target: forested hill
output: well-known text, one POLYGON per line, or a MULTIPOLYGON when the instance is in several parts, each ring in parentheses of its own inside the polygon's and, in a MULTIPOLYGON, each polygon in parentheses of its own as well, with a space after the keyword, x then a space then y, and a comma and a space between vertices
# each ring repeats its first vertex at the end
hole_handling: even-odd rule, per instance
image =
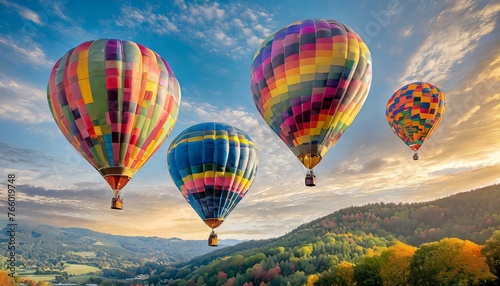
POLYGON ((239 254, 246 256, 258 253, 268 252, 277 247, 296 248, 321 241, 325 241, 317 252, 324 251, 329 254, 335 254, 339 261, 352 261, 357 257, 366 253, 367 249, 392 245, 396 239, 407 244, 419 247, 423 243, 440 240, 445 237, 451 237, 470 240, 478 244, 483 244, 492 235, 494 231, 500 229, 500 185, 493 185, 487 187, 453 195, 433 201, 418 203, 377 203, 343 209, 299 227, 282 237, 261 241, 249 241, 204 255, 196 258, 183 265, 204 265, 217 258, 239 254))
POLYGON ((357 231, 361 231, 379 236, 392 235, 401 241, 414 246, 419 246, 423 243, 440 240, 445 237, 453 237, 470 240, 481 245, 495 230, 500 228, 500 185, 494 185, 442 198, 434 201, 408 204, 378 203, 357 207, 346 208, 296 228, 293 233, 309 230, 319 229, 335 233, 343 233, 357 231))

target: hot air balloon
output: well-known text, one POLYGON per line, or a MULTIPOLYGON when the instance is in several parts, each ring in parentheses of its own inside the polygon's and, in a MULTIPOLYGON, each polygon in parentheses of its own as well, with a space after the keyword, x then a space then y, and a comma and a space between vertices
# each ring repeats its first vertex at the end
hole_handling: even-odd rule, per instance
POLYGON ((437 128, 443 117, 445 109, 446 101, 444 94, 440 89, 432 84, 425 82, 415 82, 404 86, 396 91, 388 101, 386 108, 386 119, 393 132, 408 146, 414 151, 413 159, 418 160, 418 150, 437 128))
POLYGON ((264 41, 254 56, 251 68, 251 90, 253 101, 264 120, 308 170, 305 181, 306 186, 315 186, 315 179, 313 169, 349 127, 360 110, 368 94, 371 83, 372 68, 371 55, 369 49, 356 32, 347 26, 335 20, 313 19, 305 19, 291 24, 275 32, 264 41))
POLYGON ((258 164, 257 147, 248 135, 239 129, 223 123, 209 122, 191 126, 175 138, 169 147, 167 159, 169 172, 174 182, 184 197, 200 217, 212 230, 208 242, 209 246, 218 246, 218 240, 214 229, 222 224, 224 220, 231 212, 246 194, 255 179, 258 164))
POLYGON ((50 109, 57 125, 65 137, 82 156, 101 174, 113 190, 114 195, 111 208, 122 209, 122 199, 121 190, 162 144, 171 131, 177 119, 181 97, 179 84, 167 62, 155 52, 135 42, 110 39, 97 40, 85 42, 67 52, 54 66, 51 72, 47 89, 47 97, 50 109))

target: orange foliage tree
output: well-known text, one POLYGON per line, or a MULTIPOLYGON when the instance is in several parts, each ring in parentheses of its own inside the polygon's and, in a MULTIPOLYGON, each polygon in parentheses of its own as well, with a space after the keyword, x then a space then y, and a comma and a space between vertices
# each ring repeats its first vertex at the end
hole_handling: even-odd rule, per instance
POLYGON ((435 284, 440 285, 477 285, 482 281, 494 279, 486 262, 486 258, 481 253, 481 246, 470 241, 453 238, 445 238, 437 242, 428 243, 423 245, 416 251, 410 264, 410 273, 409 280, 410 284, 419 285, 431 285, 435 284))
POLYGON ((354 267, 352 263, 346 261, 342 261, 336 268, 334 272, 337 277, 340 278, 339 285, 353 285, 354 283, 354 267))
POLYGON ((410 263, 417 248, 412 246, 407 245, 401 242, 397 242, 396 244, 390 247, 385 251, 381 254, 380 276, 382 280, 384 286, 405 285, 410 274, 409 270, 410 263))
POLYGON ((0 285, 4 286, 15 286, 16 284, 15 280, 9 276, 7 272, 3 271, 0 271, 0 285))

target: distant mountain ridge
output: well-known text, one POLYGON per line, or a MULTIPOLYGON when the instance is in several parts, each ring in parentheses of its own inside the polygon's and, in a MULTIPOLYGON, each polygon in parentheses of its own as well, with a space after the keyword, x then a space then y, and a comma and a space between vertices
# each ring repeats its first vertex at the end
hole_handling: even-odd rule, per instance
MULTIPOLYGON (((67 261, 73 260, 77 263, 85 263, 100 267, 112 264, 110 260, 127 262, 133 265, 145 260, 154 262, 170 264, 189 260, 197 256, 211 252, 215 248, 207 246, 207 240, 184 240, 177 238, 168 239, 156 237, 124 236, 107 234, 81 228, 61 228, 44 225, 37 225, 19 224, 16 229, 16 241, 18 245, 16 249, 16 254, 20 260, 37 260, 49 258, 55 261, 63 259, 67 261)), ((8 236, 8 225, 0 232, 0 254, 6 256, 8 236)), ((221 248, 241 242, 236 240, 222 240, 220 246, 221 248)))

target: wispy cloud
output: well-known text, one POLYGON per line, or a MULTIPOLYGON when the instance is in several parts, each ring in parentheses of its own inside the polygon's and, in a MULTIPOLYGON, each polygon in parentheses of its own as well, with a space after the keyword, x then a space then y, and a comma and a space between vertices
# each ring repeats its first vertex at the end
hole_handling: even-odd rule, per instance
POLYGON ((18 39, 8 38, 0 36, 0 45, 11 49, 15 54, 17 59, 24 62, 36 65, 42 67, 51 66, 55 63, 53 61, 48 59, 46 54, 38 44, 30 40, 26 39, 22 41, 18 39))
POLYGON ((173 11, 163 12, 151 6, 144 8, 139 8, 131 6, 121 6, 119 15, 115 17, 115 23, 120 26, 160 34, 182 34, 182 40, 191 43, 196 40, 198 45, 212 53, 222 54, 235 59, 246 53, 252 52, 257 48, 264 38, 271 33, 270 29, 264 27, 261 22, 272 23, 272 15, 259 8, 251 9, 239 3, 229 3, 205 2, 201 4, 195 3, 187 3, 183 1, 175 1, 173 11))
POLYGON ((439 85, 449 79, 452 70, 462 62, 466 55, 475 50, 481 38, 494 31, 500 9, 500 3, 496 1, 492 1, 483 7, 479 8, 475 6, 475 1, 462 0, 453 2, 452 6, 442 12, 434 19, 428 22, 427 26, 428 36, 409 60, 407 66, 409 67, 398 82, 409 82, 417 80, 423 80, 432 82, 439 85))
POLYGON ((47 155, 45 150, 39 150, 28 148, 20 147, 5 141, 0 141, 0 162, 4 169, 12 173, 16 173, 20 177, 22 177, 21 181, 25 183, 47 188, 56 189, 66 188, 69 189, 77 189, 82 187, 77 184, 84 181, 87 186, 91 184, 87 182, 96 182, 101 183, 101 188, 106 186, 105 182, 97 172, 69 144, 65 144, 66 147, 60 149, 57 157, 47 155))
POLYGON ((45 90, 41 88, 28 84, 22 81, 16 80, 0 74, 0 96, 2 103, 0 106, 0 118, 8 120, 33 124, 51 121, 53 120, 47 110, 48 108, 45 90))
MULTIPOLYGON (((178 237, 186 239, 195 239, 206 238, 209 233, 209 229, 201 220, 177 190, 163 186, 159 186, 149 189, 149 192, 126 192, 124 199, 124 211, 110 210, 111 194, 110 190, 105 189, 103 184, 98 185, 87 183, 76 189, 53 189, 28 185, 18 185, 17 200, 20 208, 24 209, 19 219, 35 224, 47 224, 62 227, 72 227, 76 225, 98 231, 121 235, 133 235, 171 237, 178 237), (125 215, 128 219, 123 219, 125 215)), ((131 190, 134 186, 127 186, 131 190)))
POLYGON ((0 3, 8 8, 15 10, 20 16, 39 25, 42 25, 43 23, 42 19, 39 14, 30 9, 16 3, 11 2, 6 0, 2 0, 0 3))

